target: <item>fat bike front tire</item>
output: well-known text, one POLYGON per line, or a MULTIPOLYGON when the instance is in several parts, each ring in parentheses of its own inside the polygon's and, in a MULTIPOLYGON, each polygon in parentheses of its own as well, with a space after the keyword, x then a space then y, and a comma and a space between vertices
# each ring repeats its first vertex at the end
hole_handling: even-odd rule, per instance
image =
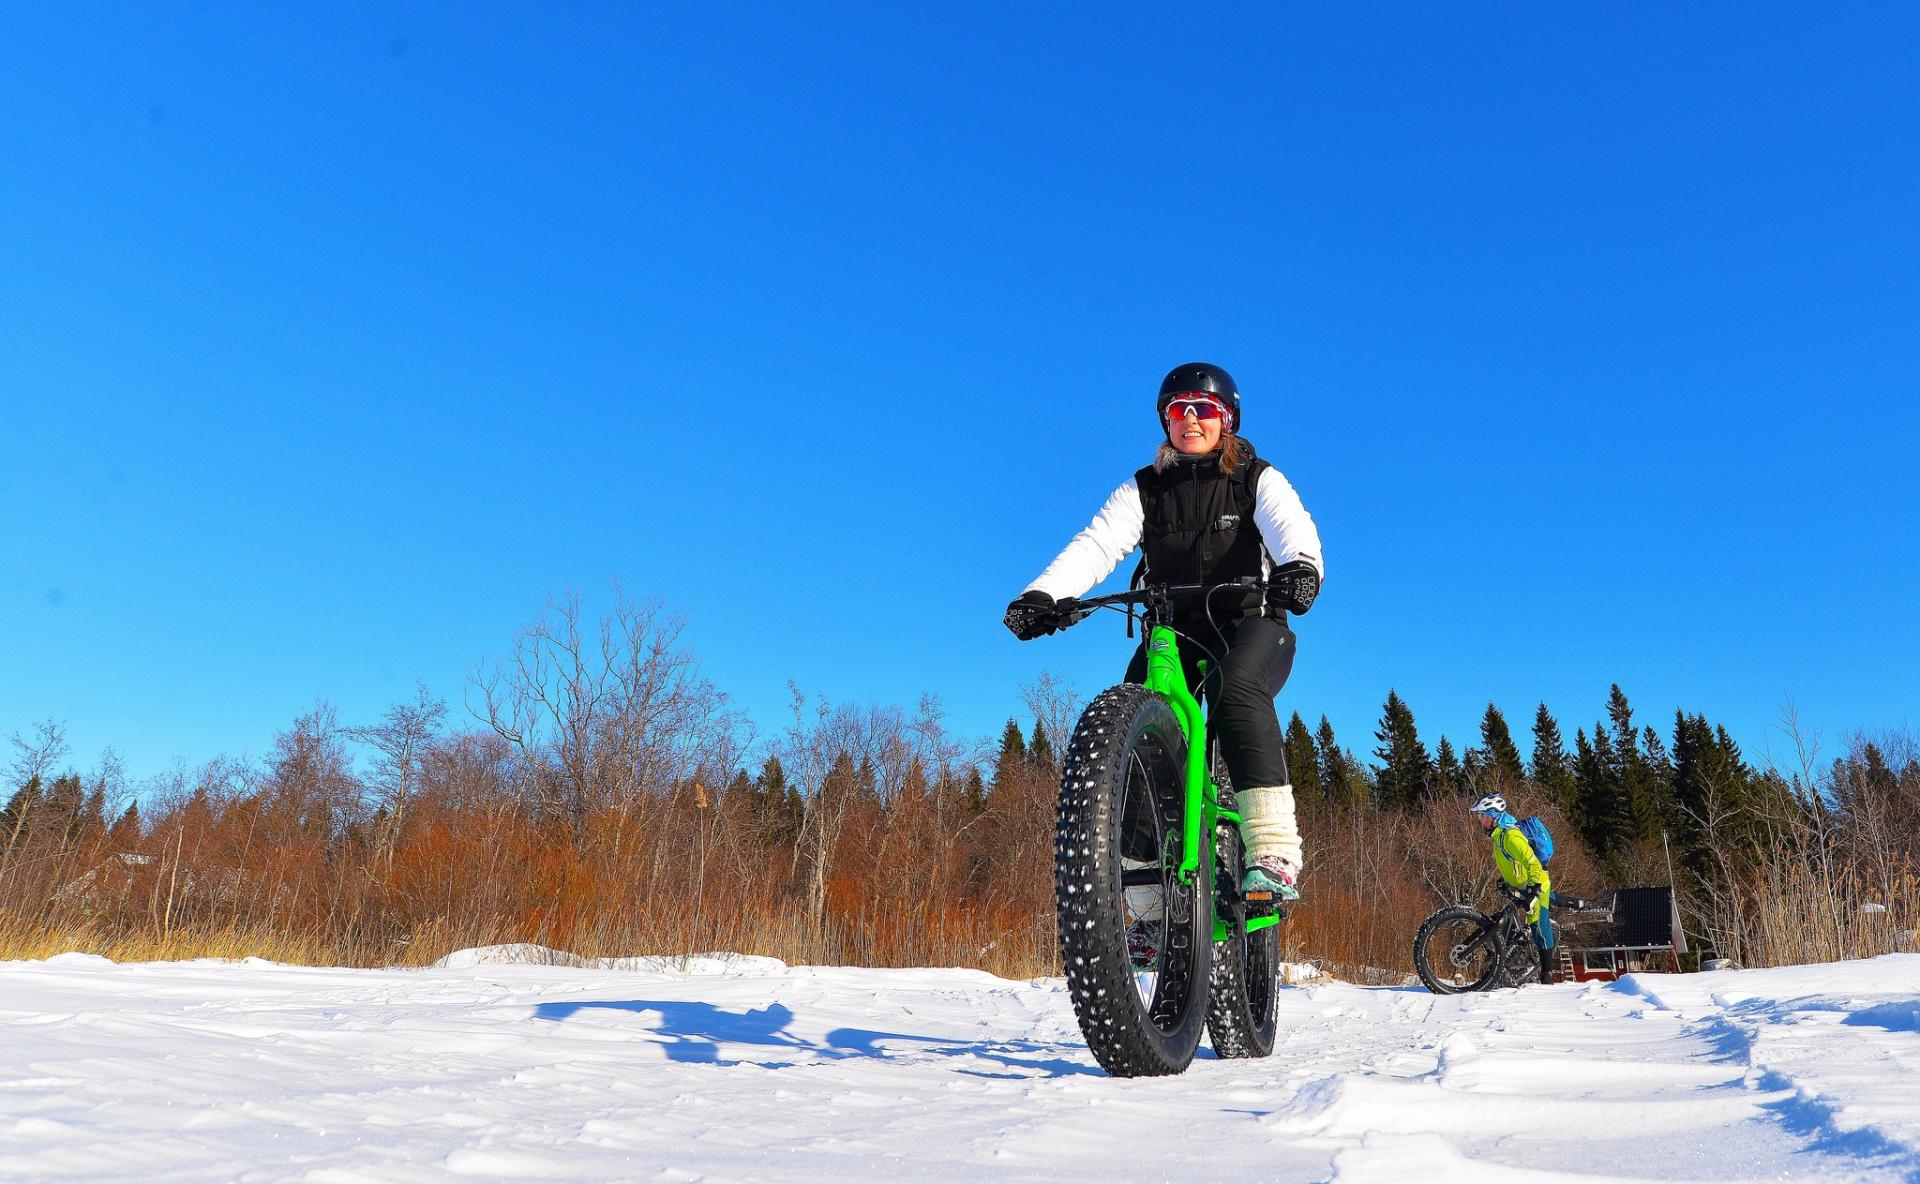
POLYGON ((1503 971, 1502 946, 1495 920, 1479 910, 1462 904, 1441 908, 1429 916, 1418 929, 1413 944, 1413 960, 1418 977, 1430 992, 1443 995, 1488 990, 1503 971))
POLYGON ((1186 884, 1177 876, 1185 809, 1186 740, 1167 702, 1140 685, 1122 684, 1099 694, 1081 716, 1065 754, 1056 840, 1056 907, 1061 950, 1074 1012, 1090 1050, 1109 1075, 1131 1077, 1178 1074, 1190 1064, 1205 1026, 1212 945, 1212 886, 1204 868, 1186 884), (1123 855, 1135 865, 1130 873, 1137 886, 1159 883, 1165 922, 1150 966, 1136 968, 1129 954, 1123 855))
MULTIPOLYGON (((1215 850, 1219 881, 1216 885, 1216 899, 1234 906, 1220 911, 1228 932, 1226 940, 1214 944, 1207 1021, 1210 1044, 1222 1059, 1266 1057, 1274 1050, 1277 1028, 1278 924, 1249 933, 1244 929, 1245 908, 1239 897, 1239 882, 1244 873, 1244 854, 1237 826, 1224 820, 1216 827, 1215 850)), ((1223 783, 1221 807, 1234 808, 1223 783)))

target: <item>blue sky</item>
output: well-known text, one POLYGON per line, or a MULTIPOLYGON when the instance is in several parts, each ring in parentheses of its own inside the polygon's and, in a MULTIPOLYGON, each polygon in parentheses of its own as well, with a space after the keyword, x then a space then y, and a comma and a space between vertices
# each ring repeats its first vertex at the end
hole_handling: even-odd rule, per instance
POLYGON ((365 722, 421 680, 459 707, 462 679, 564 589, 623 586, 681 612, 708 672, 769 731, 781 725, 789 680, 834 699, 908 703, 932 689, 963 731, 994 733, 1042 666, 1093 692, 1123 669, 1128 641, 1103 623, 1022 647, 1000 629, 1000 610, 1153 447, 1153 388, 1172 364, 1206 357, 1239 377, 1248 437, 1293 480, 1321 526, 1330 572, 1280 709, 1325 715, 1363 753, 1390 685, 1410 702, 1428 739, 1469 740, 1490 698, 1521 728, 1544 697, 1571 736, 1619 681, 1650 723, 1702 710, 1758 752, 1788 697, 1828 740, 1920 716, 1915 401, 1920 388, 1920 15, 1910 6, 1383 7, 883 5, 613 6, 64 7, 0 19, 0 734, 62 718, 84 765, 111 743, 137 775, 220 753, 256 752, 318 698, 365 722))

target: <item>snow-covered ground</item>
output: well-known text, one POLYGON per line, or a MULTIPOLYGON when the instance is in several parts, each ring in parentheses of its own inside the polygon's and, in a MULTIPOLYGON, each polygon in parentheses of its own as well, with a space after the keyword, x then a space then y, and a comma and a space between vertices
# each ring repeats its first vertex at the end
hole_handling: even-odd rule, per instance
POLYGON ((791 968, 763 959, 633 960, 606 966, 512 965, 472 956, 433 970, 304 969, 258 962, 121 965, 69 954, 42 962, 0 963, 0 1179, 181 1181, 692 1180, 917 1181, 921 1180, 1456 1181, 1490 1184, 1556 1179, 1920 1181, 1920 954, 1817 967, 1666 976, 1439 999, 1416 989, 1310 985, 1282 991, 1283 1042, 1270 1060, 1225 1062, 1205 1054, 1181 1078, 1125 1081, 1103 1077, 1081 1043, 1060 981, 1014 982, 971 971, 791 968))

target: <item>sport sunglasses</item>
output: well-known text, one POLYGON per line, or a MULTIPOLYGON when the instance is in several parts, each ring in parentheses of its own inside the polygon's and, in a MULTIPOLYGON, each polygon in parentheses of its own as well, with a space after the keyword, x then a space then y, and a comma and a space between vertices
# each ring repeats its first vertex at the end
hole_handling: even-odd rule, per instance
POLYGON ((1223 417, 1227 414, 1226 408, 1214 397, 1203 395, 1177 396, 1166 405, 1165 416, 1169 422, 1183 419, 1190 413, 1202 421, 1223 417))

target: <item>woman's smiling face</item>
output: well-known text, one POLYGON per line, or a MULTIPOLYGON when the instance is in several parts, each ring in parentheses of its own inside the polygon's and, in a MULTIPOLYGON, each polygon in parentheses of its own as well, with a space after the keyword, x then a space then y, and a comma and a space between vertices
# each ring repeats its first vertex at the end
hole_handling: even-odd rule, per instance
POLYGON ((1203 455, 1219 447, 1226 421, 1224 415, 1218 412, 1207 418, 1201 418, 1199 405, 1194 400, 1176 399, 1169 404, 1167 426, 1169 442, 1181 453, 1189 455, 1203 455))

